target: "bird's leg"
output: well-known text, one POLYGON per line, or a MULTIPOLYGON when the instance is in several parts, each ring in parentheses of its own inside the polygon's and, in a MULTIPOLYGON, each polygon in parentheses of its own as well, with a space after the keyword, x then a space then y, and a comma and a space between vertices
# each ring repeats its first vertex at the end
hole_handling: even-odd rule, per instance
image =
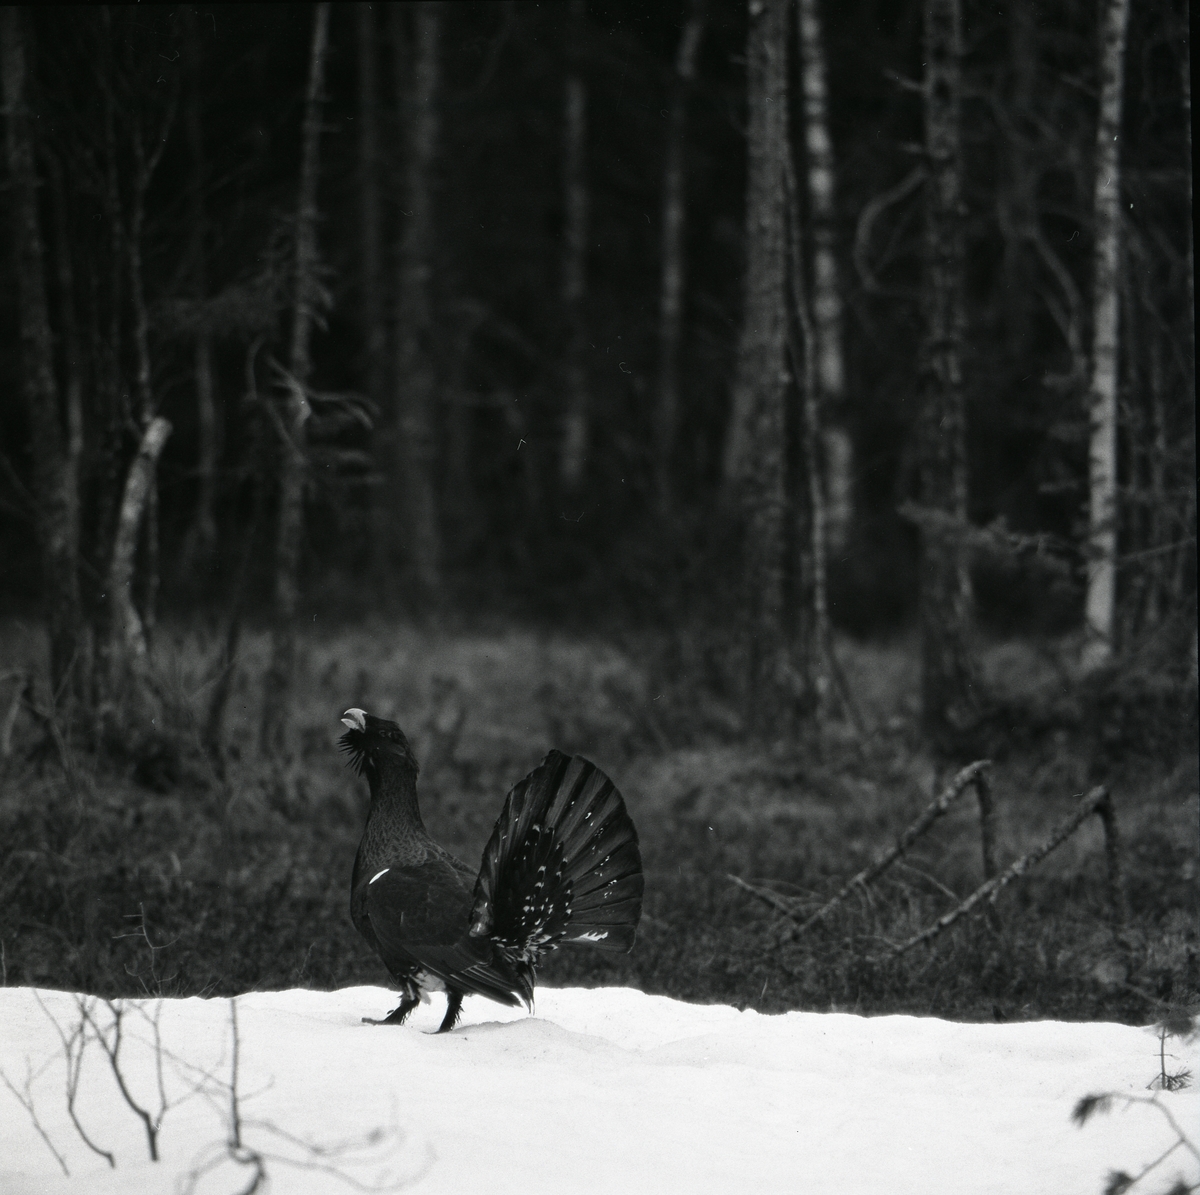
POLYGON ((363 1023, 378 1025, 399 1025, 403 1023, 420 1001, 416 998, 404 996, 399 1006, 383 1019, 362 1018, 363 1023))
POLYGON ((461 1013, 461 1008, 463 1000, 463 993, 447 987, 447 1008, 445 1016, 437 1032, 442 1033, 450 1031, 454 1028, 461 1013))

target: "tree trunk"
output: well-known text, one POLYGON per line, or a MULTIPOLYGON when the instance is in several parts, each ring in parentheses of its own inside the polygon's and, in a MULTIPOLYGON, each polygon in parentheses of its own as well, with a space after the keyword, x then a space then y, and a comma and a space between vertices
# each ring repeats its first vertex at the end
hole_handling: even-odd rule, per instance
POLYGON ((403 483, 409 558, 420 602, 427 606, 440 590, 442 575, 442 543, 436 489, 435 389, 436 379, 431 343, 432 331, 431 279, 433 270, 434 189, 433 170, 440 131, 439 113, 441 6, 431 0, 424 0, 415 7, 415 40, 410 89, 404 89, 403 41, 399 34, 402 6, 391 8, 395 25, 397 98, 405 134, 402 222, 397 255, 396 409, 400 418, 397 468, 403 483))
MULTIPOLYGON (((108 230, 106 261, 102 259, 92 275, 90 324, 93 359, 96 363, 96 392, 99 428, 96 475, 95 522, 91 559, 93 575, 105 578, 110 570, 125 477, 125 436, 130 417, 130 403, 123 371, 125 290, 127 270, 126 221, 120 186, 116 129, 117 101, 115 95, 116 66, 114 48, 117 43, 110 5, 101 6, 103 36, 99 54, 103 112, 103 188, 101 207, 108 230)), ((106 696, 104 688, 112 671, 108 657, 112 638, 110 606, 106 590, 97 592, 90 607, 97 658, 93 669, 94 699, 100 703, 106 696)))
POLYGON ((381 297, 381 233, 378 156, 378 102, 376 24, 372 5, 359 2, 357 9, 359 88, 358 100, 362 290, 361 295, 361 314, 365 343, 365 375, 367 394, 377 405, 382 401, 386 336, 381 297))
POLYGON ((818 0, 798 0, 798 34, 807 170, 807 188, 813 247, 812 293, 816 396, 822 414, 826 511, 829 548, 836 552, 846 547, 853 518, 853 444, 844 423, 845 370, 842 336, 842 303, 835 250, 836 232, 836 194, 832 141, 829 132, 827 74, 818 0))
POLYGON ((266 676, 260 741, 265 752, 276 757, 287 757, 290 738, 291 696, 295 671, 299 562, 304 518, 305 428, 309 409, 306 392, 311 371, 310 334, 320 304, 319 259, 317 238, 320 116, 328 33, 329 3, 316 4, 304 114, 302 158, 297 209, 294 302, 286 396, 283 403, 279 511, 275 551, 274 603, 270 662, 266 676))
POLYGON ((1083 654, 1084 668, 1096 668, 1112 657, 1115 623, 1117 526, 1117 435, 1120 209, 1120 166, 1119 143, 1123 95, 1123 69, 1129 0, 1106 0, 1102 10, 1100 60, 1101 92, 1096 144, 1094 205, 1093 334, 1088 404, 1090 421, 1088 575, 1086 603, 1086 641, 1083 654))
POLYGON ((154 417, 147 426, 126 478, 106 585, 111 642, 106 657, 109 673, 106 679, 109 693, 119 693, 128 672, 138 673, 144 668, 148 654, 146 629, 133 598, 134 567, 139 536, 150 495, 153 491, 158 459, 172 428, 166 418, 154 417))
POLYGON ((797 503, 797 539, 799 546, 799 635, 803 656, 803 678, 809 693, 807 704, 820 722, 825 718, 832 693, 832 640, 827 597, 828 526, 829 522, 822 454, 823 437, 821 397, 818 383, 819 339, 811 304, 803 258, 798 190, 790 157, 786 161, 789 269, 794 311, 801 338, 799 346, 792 342, 792 365, 798 381, 800 404, 798 426, 806 494, 797 503))
MULTIPOLYGON (((212 337, 207 318, 201 313, 194 345, 195 393, 197 408, 197 471, 198 489, 196 509, 184 552, 189 572, 200 574, 211 561, 217 545, 217 531, 215 511, 218 456, 218 425, 214 390, 212 337)), ((200 72, 202 53, 199 26, 195 6, 189 5, 183 9, 186 53, 188 66, 186 125, 191 171, 189 194, 190 249, 193 294, 200 313, 208 297, 207 254, 207 222, 204 191, 207 179, 201 110, 202 90, 200 72)))
MULTIPOLYGON (((357 42, 360 197, 361 317, 363 332, 363 385, 374 406, 373 451, 376 468, 381 480, 391 474, 394 445, 391 438, 392 420, 385 393, 386 324, 383 303, 381 259, 382 246, 379 179, 378 120, 379 107, 377 25, 375 11, 370 3, 357 3, 357 42)), ((378 485, 371 493, 368 547, 369 563, 377 591, 381 596, 388 591, 392 516, 387 485, 378 485)))
POLYGON ((34 461, 34 478, 43 593, 50 643, 50 678, 54 702, 70 706, 72 697, 83 695, 84 645, 77 567, 77 542, 71 520, 77 497, 69 492, 73 473, 63 447, 44 272, 44 252, 39 218, 33 134, 26 96, 27 68, 22 10, 9 7, 0 11, 0 27, 8 161, 14 261, 16 277, 24 384, 34 461))
POLYGON ((587 93, 581 65, 581 43, 586 15, 585 0, 571 0, 568 21, 568 72, 565 83, 563 184, 565 213, 563 251, 562 294, 567 330, 564 378, 566 395, 560 463, 561 482, 567 491, 577 490, 583 479, 590 439, 590 404, 584 359, 586 276, 589 212, 589 198, 586 174, 587 93))
POLYGON ((959 0, 927 0, 925 15, 926 72, 924 94, 928 169, 925 209, 924 343, 922 349, 919 442, 922 518, 919 574, 922 645, 922 699, 925 727, 936 736, 952 733, 970 723, 974 705, 973 674, 967 643, 970 596, 966 551, 967 493, 964 396, 961 359, 965 327, 964 257, 964 208, 961 173, 961 17, 959 0))
MULTIPOLYGON (((145 197, 157 158, 157 153, 153 164, 146 161, 140 126, 135 129, 133 140, 135 170, 133 182, 129 233, 127 241, 135 373, 136 420, 143 433, 148 429, 157 410, 152 390, 152 372, 149 348, 149 322, 144 290, 141 250, 145 211, 145 197)), ((158 495, 156 472, 152 472, 144 501, 144 517, 139 513, 143 534, 140 604, 141 633, 147 644, 152 645, 156 620, 159 568, 158 495)), ((157 468, 157 452, 149 459, 152 470, 157 468)))
POLYGON ((682 336, 682 316, 686 266, 685 241, 687 100, 696 69, 696 59, 705 23, 703 0, 693 0, 691 13, 685 25, 678 47, 666 143, 663 192, 662 237, 662 268, 660 296, 658 398, 655 414, 655 476, 657 501, 660 515, 669 515, 673 504, 672 468, 678 415, 678 361, 682 336))
MULTIPOLYGON (((57 277, 60 300, 63 349, 65 361, 67 441, 63 486, 68 518, 69 554, 75 562, 73 571, 78 578, 83 538, 81 491, 84 449, 83 386, 83 366, 82 347, 76 309, 76 284, 71 240, 68 222, 66 193, 61 165, 56 159, 50 158, 55 228, 57 277)), ((91 690, 91 645, 82 611, 82 592, 77 583, 81 643, 80 670, 74 687, 77 695, 87 695, 91 690)))
POLYGON ((1005 149, 1006 177, 999 193, 997 205, 1000 227, 1004 237, 1004 264, 1005 290, 1004 319, 1008 351, 1023 370, 1034 351, 1034 305, 1037 293, 1033 239, 1039 225, 1037 197, 1038 175, 1031 148, 1037 141, 1026 134, 1030 125, 1036 118, 1038 51, 1036 9, 1031 5, 1017 5, 1010 11, 1010 43, 1008 57, 1011 64, 1012 84, 1009 105, 1009 132, 1005 149))
POLYGON ((743 597, 746 643, 746 709, 748 722, 756 732, 767 736, 781 730, 790 716, 791 701, 787 686, 788 659, 784 601, 787 503, 785 485, 786 307, 785 282, 786 264, 785 167, 788 144, 786 32, 789 0, 750 0, 747 52, 748 144, 746 215, 746 263, 744 305, 726 460, 726 479, 744 528, 743 597))

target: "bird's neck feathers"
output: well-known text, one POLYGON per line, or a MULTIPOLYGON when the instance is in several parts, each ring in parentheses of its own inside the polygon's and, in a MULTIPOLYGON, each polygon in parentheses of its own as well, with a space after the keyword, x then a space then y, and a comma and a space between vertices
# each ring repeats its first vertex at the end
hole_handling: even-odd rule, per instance
POLYGON ((382 753, 365 769, 372 798, 367 822, 394 826, 398 829, 425 831, 417 796, 417 780, 418 770, 415 760, 402 758, 392 753, 382 753))

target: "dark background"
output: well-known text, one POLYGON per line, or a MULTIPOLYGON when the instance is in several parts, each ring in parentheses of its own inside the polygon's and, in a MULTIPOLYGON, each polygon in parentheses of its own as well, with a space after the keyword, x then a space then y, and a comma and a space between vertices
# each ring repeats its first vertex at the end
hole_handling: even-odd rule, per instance
POLYGON ((965 378, 970 521, 1001 531, 973 549, 974 625, 987 716, 949 753, 921 731, 916 643, 918 532, 897 511, 915 492, 922 247, 920 190, 882 210, 863 249, 877 285, 868 287, 853 252, 868 205, 906 178, 922 151, 922 5, 858 0, 823 6, 847 380, 839 417, 853 441, 853 524, 830 560, 830 615, 856 710, 764 744, 742 721, 731 532, 722 510, 722 461, 741 323, 746 185, 745 5, 711 0, 687 107, 685 295, 673 512, 652 503, 663 165, 683 4, 589 1, 579 46, 569 48, 567 4, 444 3, 426 352, 435 375, 434 455, 444 576, 435 596, 415 583, 403 529, 383 543, 373 511, 389 490, 377 443, 394 395, 395 247, 402 236, 405 115, 394 102, 396 61, 411 62, 412 5, 398 55, 384 6, 376 6, 385 352, 380 393, 372 397, 363 314, 356 5, 333 5, 321 127, 318 240, 326 299, 312 343, 312 388, 371 416, 310 427, 300 582, 295 748, 283 761, 258 751, 255 731, 271 625, 278 449, 265 405, 279 397, 271 361, 286 361, 304 94, 314 9, 301 5, 199 6, 192 38, 178 6, 34 7, 23 12, 55 366, 65 389, 64 302, 78 320, 83 406, 81 586, 85 611, 102 609, 106 538, 98 511, 136 452, 137 424, 105 421, 104 386, 129 410, 136 366, 127 289, 112 306, 110 168, 127 217, 136 137, 168 136, 147 194, 142 246, 154 402, 174 426, 158 469, 158 612, 149 713, 56 730, 39 626, 43 606, 11 235, 0 239, 0 598, 6 675, 0 902, 6 980, 122 992, 210 992, 295 983, 379 982, 381 969, 352 939, 343 904, 363 800, 333 751, 339 712, 353 704, 402 719, 423 757, 430 827, 474 859, 506 788, 551 745, 590 753, 619 779, 643 834, 649 888, 641 941, 629 961, 561 951, 548 970, 556 981, 625 982, 690 998, 974 1016, 1063 1015, 1148 1019, 1196 995, 1195 480, 1187 11, 1175 0, 1134 0, 1129 24, 1122 134, 1120 653, 1100 679, 1078 676, 1087 492, 1086 377, 1072 371, 1069 325, 1088 347, 1097 81, 1097 4, 1029 3, 1023 25, 1008 7, 964 3, 965 378), (1011 897, 1002 926, 979 918, 929 954, 881 962, 880 944, 904 939, 978 883, 974 815, 954 814, 883 893, 783 949, 774 940, 779 915, 728 883, 732 872, 809 906, 836 889, 925 806, 958 762, 994 757, 1002 866, 1036 844, 1089 785, 1108 783, 1124 812, 1132 920, 1119 934, 1106 924, 1101 840, 1089 830, 1011 897), (582 485, 568 493, 557 481, 568 325, 562 300, 564 75, 574 61, 588 89, 585 171, 590 207, 584 323, 592 437, 582 485), (194 340, 202 324, 213 336, 219 441, 214 552, 189 551, 199 492, 194 340), (196 166, 182 122, 195 95, 202 127, 205 294, 197 301, 196 166), (214 684, 235 677, 218 751, 199 733, 214 684), (1014 236, 1007 212, 1029 195, 1049 257, 1014 236))
MULTIPOLYGON (((440 409, 468 404, 469 490, 443 496, 444 545, 453 602, 556 614, 613 612, 639 620, 677 616, 677 603, 700 597, 688 562, 710 545, 739 320, 743 218, 744 14, 737 4, 711 4, 687 119, 687 291, 676 475, 683 502, 677 526, 649 518, 650 410, 654 391, 664 116, 683 6, 590 4, 583 63, 588 91, 587 173, 591 210, 586 308, 595 437, 582 494, 532 509, 522 500, 521 438, 545 474, 553 473, 564 331, 559 295, 565 6, 445 5, 433 288, 440 409), (519 435, 506 405, 521 411, 519 435)), ((1061 537, 1068 555, 1079 539, 1085 465, 1081 387, 1046 385, 1068 367, 1068 352, 1043 295, 1064 304, 1045 268, 1006 241, 999 216, 1014 179, 1006 137, 1013 126, 1033 144, 1027 155, 1045 238, 1087 296, 1096 38, 1094 5, 1035 4, 1033 111, 1014 108, 1012 21, 982 6, 966 5, 965 186, 969 210, 967 388, 972 519, 1061 537)), ((848 547, 833 562, 833 620, 858 634, 897 629, 913 611, 915 536, 895 513, 911 489, 920 252, 919 198, 896 205, 875 224, 871 257, 888 294, 868 294, 849 256, 864 205, 907 175, 922 135, 920 97, 902 84, 920 76, 920 5, 849 3, 825 12, 848 372, 846 414, 855 446, 856 525, 848 547)), ((209 292, 248 301, 217 338, 222 547, 232 549, 250 513, 252 415, 243 404, 245 344, 265 329, 268 339, 259 361, 285 352, 286 243, 294 208, 311 12, 299 6, 217 7, 199 20, 209 292)), ((1127 335, 1122 352, 1127 421, 1138 419, 1155 334, 1166 338, 1159 367, 1176 484, 1190 485, 1191 399, 1187 384, 1188 165, 1180 81, 1186 58, 1183 6, 1134 4, 1129 34, 1122 167, 1130 221, 1127 335)), ((147 198, 144 254, 156 397, 175 427, 161 465, 163 600, 183 611, 218 597, 229 576, 231 549, 203 576, 173 569, 195 508, 195 420, 187 320, 177 303, 189 296, 188 146, 177 114, 147 198)), ((333 9, 322 144, 320 245, 331 306, 313 347, 317 388, 365 390, 359 279, 355 13, 333 9)), ((33 12, 39 135, 64 159, 77 275, 104 230, 88 174, 71 160, 102 142, 96 79, 106 35, 99 12, 58 6, 33 12)), ((350 610, 359 588, 325 584, 362 575, 369 555, 370 470, 322 468, 309 500, 304 562, 309 600, 326 617, 350 610)), ((0 540, 8 566, 0 595, 11 611, 33 609, 37 593, 35 543, 21 491, 30 471, 12 307, 4 312, 2 436, 7 463, 0 540)), ((170 5, 112 9, 113 64, 132 111, 159 120, 183 54, 182 20, 170 5)), ((977 592, 981 618, 994 625, 1062 632, 1080 618, 1078 557, 1067 577, 992 564, 977 592)), ((398 231, 399 149, 386 21, 379 17, 384 247, 398 231)), ((271 558, 257 556, 256 593, 266 595, 271 558)))

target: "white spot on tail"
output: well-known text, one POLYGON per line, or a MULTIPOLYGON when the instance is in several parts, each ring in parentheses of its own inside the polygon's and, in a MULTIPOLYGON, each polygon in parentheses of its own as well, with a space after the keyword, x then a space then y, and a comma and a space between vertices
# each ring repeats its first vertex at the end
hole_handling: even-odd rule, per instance
POLYGON ((391 868, 384 868, 374 875, 368 883, 372 884, 388 872, 391 868))
POLYGON ((598 932, 588 931, 567 940, 576 942, 583 941, 595 942, 600 941, 608 937, 608 931, 598 932))

